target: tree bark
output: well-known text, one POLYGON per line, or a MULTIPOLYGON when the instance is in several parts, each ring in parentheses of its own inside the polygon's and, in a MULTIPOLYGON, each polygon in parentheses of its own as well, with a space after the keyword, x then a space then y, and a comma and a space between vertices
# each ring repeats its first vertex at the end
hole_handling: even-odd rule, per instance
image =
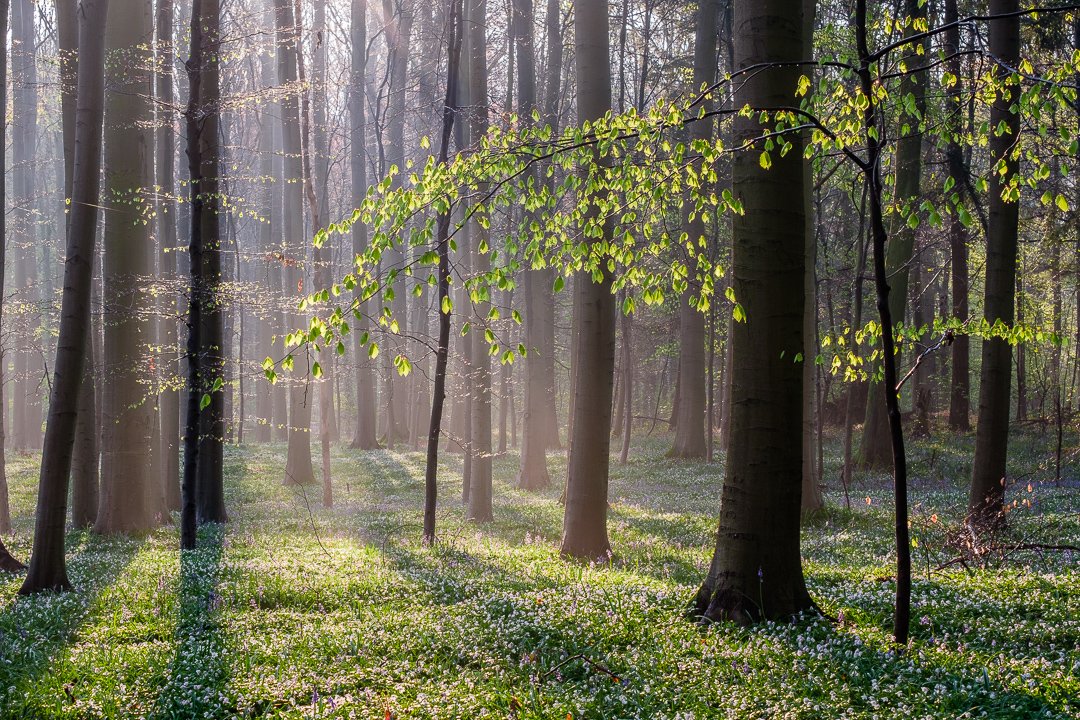
MULTIPOLYGON (((3 348, 0 346, 0 535, 9 533, 11 529, 9 491, 6 468, 6 401, 4 395, 4 390, 7 362, 3 348)), ((0 0, 0 137, 7 138, 7 60, 9 13, 9 0, 0 0)), ((4 298, 4 289, 6 278, 7 236, 6 231, 6 212, 0 212, 0 298, 4 298)), ((0 208, 6 209, 7 203, 6 181, 0 181, 0 208)), ((0 168, 6 168, 7 142, 0 142, 0 168)), ((0 301, 0 328, 3 328, 3 305, 0 301)), ((0 540, 0 551, 7 552, 0 540)))
MULTIPOLYGON (((706 454, 705 425, 706 378, 705 365, 705 314, 691 300, 701 289, 696 277, 696 253, 692 253, 686 258, 689 272, 687 289, 683 292, 679 305, 679 375, 680 379, 674 442, 670 455, 681 458, 704 458, 706 454)), ((716 54, 718 25, 717 0, 699 0, 697 16, 692 93, 700 93, 703 86, 712 86, 716 75, 716 54)), ((689 242, 700 248, 705 242, 706 227, 703 212, 696 212, 693 204, 688 197, 685 206, 684 231, 689 235, 689 242)), ((689 128, 691 142, 698 140, 708 140, 712 135, 712 120, 692 123, 689 128)), ((706 113, 712 103, 704 103, 706 113)))
MULTIPOLYGON (((991 325, 1000 320, 1007 326, 1013 325, 1018 244, 1019 201, 1005 201, 1002 195, 1012 187, 1018 167, 1012 153, 1020 128, 1019 117, 1012 107, 1017 89, 1015 85, 1009 85, 998 93, 990 111, 990 128, 1005 127, 1007 132, 991 134, 989 148, 995 163, 1004 163, 1005 173, 990 172, 984 317, 991 325)), ((1010 407, 1011 347, 1005 339, 990 338, 983 341, 978 415, 969 507, 970 522, 978 529, 988 529, 997 525, 1001 518, 1004 500, 1010 407)), ((1016 67, 1019 60, 1019 18, 1010 17, 991 21, 989 31, 989 52, 1007 67, 1016 67)), ((989 10, 991 15, 1015 13, 1019 6, 1017 0, 991 0, 989 10)))
MULTIPOLYGON (((913 117, 905 113, 901 115, 895 160, 897 169, 894 191, 894 202, 901 207, 916 205, 920 188, 922 167, 922 134, 918 129, 926 110, 926 88, 924 67, 926 55, 919 55, 912 49, 905 59, 909 71, 900 82, 900 97, 912 94, 917 115, 913 117)), ((889 295, 890 315, 898 324, 904 321, 908 292, 909 269, 914 249, 915 231, 906 224, 906 213, 895 213, 890 227, 886 261, 891 291, 889 295)), ((881 401, 883 391, 878 383, 871 381, 868 397, 862 439, 859 451, 858 463, 865 467, 879 469, 887 468, 891 465, 890 434, 886 409, 881 401)), ((903 15, 908 18, 926 20, 928 7, 924 0, 905 0, 903 15)), ((904 33, 910 35, 918 31, 912 22, 904 33)))
POLYGON ((161 486, 160 477, 154 474, 155 459, 153 410, 156 406, 144 381, 149 376, 153 329, 147 314, 147 284, 153 274, 153 246, 143 206, 152 183, 153 154, 150 59, 147 55, 147 39, 152 37, 153 26, 149 3, 144 0, 122 0, 112 6, 105 38, 109 53, 130 58, 120 65, 110 65, 110 82, 107 86, 104 157, 106 191, 103 199, 105 206, 103 274, 105 309, 103 366, 110 370, 105 386, 100 501, 94 529, 98 533, 145 532, 162 523, 157 502, 161 486))
POLYGON ((33 550, 29 571, 19 592, 25 594, 46 590, 70 590, 65 561, 65 527, 68 486, 80 387, 83 379, 82 368, 89 336, 93 260, 99 201, 104 103, 104 67, 107 0, 83 0, 79 17, 80 53, 77 78, 79 88, 76 115, 71 214, 68 225, 61 318, 47 424, 40 473, 33 550))
MULTIPOLYGON (((576 274, 574 319, 579 335, 572 361, 576 367, 573 427, 569 452, 561 554, 593 561, 606 558, 611 553, 606 524, 607 516, 611 414, 615 352, 615 303, 611 289, 612 279, 604 260, 598 260, 598 282, 586 270, 576 274)), ((608 6, 606 0, 581 0, 575 6, 575 39, 578 123, 583 124, 600 118, 611 109, 611 90, 608 6)), ((611 229, 607 218, 599 216, 598 199, 592 203, 585 223, 592 226, 588 234, 582 227, 582 235, 594 237, 593 245, 609 241, 611 229)), ((594 173, 611 159, 596 155, 594 173)))
MULTIPOLYGON (((803 286, 806 231, 802 137, 790 135, 793 147, 783 158, 774 153, 770 170, 761 169, 756 151, 735 153, 732 171, 734 195, 743 203, 744 213, 733 218, 733 280, 735 295, 746 311, 746 322, 734 323, 732 335, 731 430, 715 549, 709 572, 696 597, 695 607, 698 617, 744 623, 765 619, 785 619, 812 606, 803 578, 799 546, 802 462, 801 453, 803 370, 793 357, 803 350, 803 293, 791 291, 803 286)), ((750 75, 735 86, 735 107, 767 108, 788 105, 803 71, 793 64, 810 56, 804 40, 802 0, 764 4, 747 0, 736 0, 734 9, 735 69, 777 63, 750 75)), ((735 119, 734 146, 752 142, 764 132, 756 116, 735 119)))
MULTIPOLYGON (((366 144, 366 120, 364 104, 364 92, 367 70, 367 0, 351 0, 351 81, 349 99, 351 154, 350 158, 352 207, 359 207, 367 191, 366 144)), ((356 427, 352 447, 369 450, 378 448, 376 423, 375 366, 368 358, 360 339, 369 328, 365 314, 367 306, 362 297, 363 288, 358 288, 355 298, 359 304, 355 314, 354 346, 356 369, 357 406, 356 427)), ((369 243, 367 224, 360 222, 352 225, 352 249, 355 256, 364 253, 369 243)))

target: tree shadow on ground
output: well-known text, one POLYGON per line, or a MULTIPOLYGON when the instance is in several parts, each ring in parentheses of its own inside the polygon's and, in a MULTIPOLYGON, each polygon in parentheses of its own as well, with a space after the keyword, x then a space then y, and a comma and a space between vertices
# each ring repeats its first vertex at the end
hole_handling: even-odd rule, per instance
POLYGON ((84 530, 68 533, 68 573, 75 590, 63 593, 45 592, 26 597, 14 595, 6 599, 0 614, 0 715, 7 717, 40 717, 62 712, 79 695, 81 682, 93 683, 93 677, 61 677, 51 669, 69 646, 77 644, 80 631, 100 608, 99 598, 120 576, 137 555, 146 538, 122 535, 101 537, 84 530))
POLYGON ((226 641, 222 620, 223 597, 216 591, 222 575, 225 526, 218 524, 209 524, 200 528, 196 550, 181 551, 177 619, 174 639, 175 655, 168 669, 152 716, 164 720, 169 718, 220 717, 233 714, 226 691, 229 678, 226 641))

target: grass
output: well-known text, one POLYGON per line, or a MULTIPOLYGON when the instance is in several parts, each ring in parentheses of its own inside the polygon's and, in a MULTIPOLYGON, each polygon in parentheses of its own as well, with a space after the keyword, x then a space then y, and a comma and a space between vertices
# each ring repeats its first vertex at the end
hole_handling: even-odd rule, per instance
MULTIPOLYGON (((516 458, 497 459, 495 523, 479 527, 464 522, 459 502, 460 457, 446 455, 440 488, 439 546, 428 550, 419 544, 423 459, 418 453, 335 451, 335 508, 323 510, 318 489, 298 490, 280 485, 285 450, 280 445, 227 450, 228 526, 202 528, 199 549, 180 558, 175 526, 138 538, 70 534, 70 570, 78 592, 17 599, 18 577, 4 579, 0 597, 0 716, 7 718, 352 718, 835 718, 1080 717, 1080 559, 1065 553, 1025 554, 987 569, 932 571, 951 554, 944 546, 946 530, 962 518, 970 439, 942 436, 920 444, 911 452, 916 605, 912 646, 899 654, 890 645, 892 573, 890 488, 886 477, 859 476, 847 510, 839 492, 828 493, 829 509, 807 521, 803 543, 807 580, 814 598, 841 623, 806 616, 791 624, 699 627, 681 618, 710 560, 721 468, 666 460, 664 440, 645 441, 628 467, 613 466, 610 530, 616 558, 607 568, 566 562, 557 556, 561 517, 557 488, 535 495, 511 488, 516 458)), ((1047 485, 1048 442, 1029 433, 1013 442, 1013 473, 1026 478, 1009 489, 1014 531, 1048 542, 1080 543, 1079 491, 1047 485)), ((18 556, 28 557, 37 458, 17 455, 9 459, 15 529, 9 545, 18 556)), ((552 477, 562 477, 565 460, 552 454, 552 477)), ((828 479, 839 476, 834 460, 825 467, 828 479)))

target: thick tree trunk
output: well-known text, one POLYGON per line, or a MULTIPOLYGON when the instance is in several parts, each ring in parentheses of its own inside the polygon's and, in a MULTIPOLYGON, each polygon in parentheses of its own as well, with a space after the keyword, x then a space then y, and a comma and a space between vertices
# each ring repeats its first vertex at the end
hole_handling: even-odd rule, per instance
MULTIPOLYGON (((679 308, 680 327, 679 350, 679 368, 680 383, 674 443, 670 453, 673 457, 688 458, 703 458, 706 454, 705 426, 706 377, 705 364, 705 314, 689 302, 700 290, 700 283, 695 279, 696 271, 694 257, 688 257, 689 268, 688 287, 680 299, 679 308)), ((700 92, 703 86, 712 86, 716 75, 716 55, 718 24, 717 0, 701 0, 698 5, 692 93, 700 92)), ((706 230, 703 214, 694 210, 694 206, 688 197, 685 209, 684 230, 695 245, 704 241, 706 230)), ((712 120, 693 123, 689 129, 691 140, 708 140, 712 134, 712 120)), ((706 111, 712 103, 705 103, 706 111)))
MULTIPOLYGON (((1014 319, 1014 300, 1018 243, 1019 202, 1003 200, 1002 195, 1012 184, 1018 165, 1012 154, 1020 127, 1018 115, 1012 108, 1018 88, 1011 84, 998 93, 990 112, 990 127, 1006 127, 1008 132, 991 134, 989 149, 996 163, 1004 163, 1005 173, 991 172, 989 192, 989 224, 987 236, 984 317, 991 325, 1000 321, 1011 327, 1014 319)), ((1005 339, 991 338, 983 341, 978 417, 969 510, 971 523, 978 528, 991 528, 998 524, 1003 509, 1010 411, 1011 347, 1005 339)), ((989 30, 989 52, 1007 67, 1016 67, 1019 60, 1019 18, 1011 17, 991 22, 989 30)), ((1018 0, 990 0, 990 15, 1014 13, 1018 10, 1018 0)))
POLYGON ((60 326, 46 433, 41 465, 31 565, 19 593, 70 589, 65 560, 65 527, 68 486, 83 364, 89 335, 94 249, 99 202, 104 102, 104 47, 108 0, 83 0, 79 17, 79 38, 78 91, 71 211, 68 227, 60 326))
MULTIPOLYGON (((578 272, 575 284, 574 323, 579 333, 572 361, 576 368, 573 428, 570 442, 561 551, 563 555, 593 560, 606 558, 610 552, 606 523, 609 473, 609 456, 615 349, 615 303, 611 289, 612 277, 600 261, 600 282, 595 281, 588 272, 578 272)), ((575 37, 578 122, 583 124, 600 118, 611 109, 611 82, 609 60, 608 4, 603 0, 582 0, 575 5, 575 37)), ((583 236, 597 238, 592 242, 604 242, 610 238, 610 223, 599 214, 595 201, 585 222, 592 227, 588 234, 583 227, 583 236)), ((611 160, 596 156, 597 165, 611 160)))
POLYGON ((144 0, 119 0, 112 8, 106 33, 108 52, 131 57, 130 61, 113 66, 107 91, 104 156, 106 190, 104 194, 105 212, 103 277, 106 315, 103 366, 109 369, 104 398, 104 428, 100 499, 95 528, 96 533, 141 532, 157 527, 164 518, 157 516, 161 480, 154 472, 157 449, 153 443, 155 402, 149 402, 144 382, 149 372, 150 350, 154 343, 151 321, 147 318, 147 284, 153 274, 153 249, 149 225, 144 222, 143 204, 152 184, 153 152, 150 61, 146 39, 152 37, 153 26, 149 3, 144 0))
MULTIPOLYGON (((788 136, 795 147, 781 158, 774 152, 771 170, 761 169, 757 152, 739 152, 733 158, 733 190, 746 212, 733 218, 733 279, 735 295, 746 311, 746 322, 735 323, 731 339, 733 359, 731 432, 715 550, 709 572, 696 597, 696 615, 714 620, 725 619, 743 623, 764 619, 785 619, 812 606, 803 578, 800 553, 801 458, 803 369, 791 359, 803 349, 803 293, 790 291, 803 285, 806 230, 802 137, 788 136)), ((749 75, 736 86, 735 104, 761 108, 788 106, 802 70, 793 64, 810 56, 804 45, 802 0, 764 4, 746 0, 735 1, 735 70, 764 63, 785 63, 749 75)), ((764 130, 755 117, 736 119, 734 144, 740 146, 760 136, 764 130)))

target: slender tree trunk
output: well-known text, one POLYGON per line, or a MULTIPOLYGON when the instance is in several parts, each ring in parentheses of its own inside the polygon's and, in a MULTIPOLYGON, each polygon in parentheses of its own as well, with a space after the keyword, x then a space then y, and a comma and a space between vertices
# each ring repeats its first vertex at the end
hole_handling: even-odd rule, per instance
POLYGON ((181 293, 167 292, 178 280, 177 252, 180 248, 177 233, 175 148, 176 142, 174 76, 174 0, 156 0, 157 49, 159 56, 157 79, 157 97, 160 110, 157 134, 157 157, 158 177, 162 198, 158 219, 160 276, 165 287, 165 313, 160 341, 163 349, 163 373, 165 384, 160 400, 162 477, 165 489, 165 500, 169 510, 179 510, 181 505, 180 486, 180 394, 178 389, 182 375, 177 318, 182 313, 183 299, 181 293))
POLYGON ((225 250, 222 230, 223 154, 220 137, 220 65, 222 57, 219 0, 201 0, 200 83, 198 101, 200 130, 198 134, 200 167, 199 188, 202 198, 199 213, 204 304, 200 307, 200 350, 201 370, 211 402, 199 415, 198 479, 196 486, 196 510, 199 523, 227 522, 223 485, 223 447, 225 440, 225 387, 215 389, 219 380, 225 384, 227 352, 224 320, 226 299, 223 293, 223 258, 225 250))
POLYGON ((37 308, 39 303, 37 250, 39 246, 35 208, 35 176, 37 159, 38 111, 38 75, 36 57, 37 38, 35 28, 36 3, 31 0, 14 0, 11 7, 11 80, 13 97, 12 112, 12 186, 9 229, 14 241, 15 292, 31 311, 26 321, 28 325, 26 334, 18 338, 14 356, 15 363, 12 433, 15 447, 37 451, 41 446, 41 410, 40 387, 43 383, 42 355, 35 331, 41 320, 37 308))
MULTIPOLYGON (((6 402, 3 391, 5 380, 7 360, 2 347, 0 347, 0 535, 9 533, 11 529, 9 494, 6 467, 6 402)), ((9 0, 0 0, 0 138, 6 138, 7 126, 7 57, 9 13, 9 0)), ((0 212, 0 298, 4 298, 4 290, 6 275, 5 261, 7 253, 6 212, 0 212)), ((7 205, 6 181, 0 180, 0 208, 6 209, 7 205)), ((7 142, 0 142, 0 168, 6 168, 7 142)), ((0 540, 0 558, 9 558, 10 556, 0 540)), ((3 307, 0 302, 0 328, 2 328, 3 307)))
MULTIPOLYGON (((258 352, 260 361, 265 358, 275 359, 277 348, 273 338, 278 331, 280 317, 273 307, 280 299, 280 218, 275 209, 279 203, 275 202, 275 197, 280 197, 281 187, 276 183, 275 170, 276 161, 275 126, 279 112, 275 104, 266 103, 259 112, 258 147, 261 179, 259 199, 266 216, 258 229, 259 269, 259 282, 269 291, 266 306, 258 310, 258 352)), ((261 443, 271 442, 275 421, 284 422, 282 418, 274 418, 274 403, 277 386, 260 379, 257 384, 255 441, 261 443)), ((267 52, 260 55, 260 84, 265 88, 273 87, 277 80, 274 60, 267 52)))
MULTIPOLYGON (((679 305, 680 338, 679 343, 679 397, 677 402, 678 412, 674 442, 670 455, 682 458, 702 458, 706 456, 705 421, 706 388, 705 355, 705 313, 690 301, 701 290, 692 258, 687 258, 691 265, 688 288, 682 295, 679 305)), ((716 75, 716 56, 718 24, 718 0, 699 0, 694 57, 693 93, 700 92, 703 86, 712 86, 716 75)), ((684 230, 695 245, 704 240, 706 231, 704 213, 697 212, 688 197, 685 207, 684 230)), ((690 141, 707 140, 712 137, 712 122, 699 121, 690 125, 690 141)), ((706 111, 712 103, 705 103, 706 111)))
POLYGON ((48 419, 40 472, 33 550, 29 571, 20 590, 20 594, 70 589, 65 560, 65 524, 68 487, 83 361, 89 336, 92 279, 101 172, 102 132, 104 105, 104 67, 107 0, 83 0, 79 17, 79 57, 77 81, 79 87, 76 117, 71 214, 68 224, 61 316, 48 419))
MULTIPOLYGON (((367 0, 351 0, 351 81, 349 98, 351 157, 352 205, 359 208, 367 191, 366 142, 366 121, 363 90, 366 82, 367 64, 367 0)), ((368 357, 361 340, 368 327, 365 314, 367 306, 363 300, 361 287, 356 293, 357 308, 354 335, 354 346, 356 369, 357 406, 356 429, 352 445, 357 448, 368 450, 378 448, 376 425, 375 367, 368 357)), ((369 244, 367 225, 363 222, 352 225, 352 249, 354 254, 362 254, 369 244)))
MULTIPOLYGON (((802 166, 802 137, 791 135, 792 149, 781 158, 774 154, 770 170, 760 168, 757 152, 739 152, 733 157, 733 191, 746 211, 733 219, 733 280, 735 295, 746 311, 746 321, 734 324, 731 340, 733 359, 731 430, 715 549, 709 572, 696 597, 696 615, 745 623, 762 619, 785 619, 812 606, 803 578, 799 548, 802 462, 801 458, 803 370, 790 359, 803 350, 803 293, 791 289, 803 287, 806 235, 805 175, 802 166)), ((788 105, 803 71, 794 62, 806 60, 801 0, 765 4, 747 0, 736 0, 734 10, 735 70, 764 63, 782 63, 749 75, 735 87, 735 105, 767 108, 788 105)), ((764 132, 756 116, 735 119, 734 144, 741 147, 764 132)))
MULTIPOLYGON (((446 310, 450 290, 449 235, 452 208, 448 207, 439 215, 437 231, 439 316, 438 340, 425 470, 425 495, 423 519, 423 541, 430 546, 435 543, 437 490, 438 451, 444 402, 447 361, 449 352, 451 316, 446 310)), ((448 23, 448 60, 446 96, 444 101, 439 163, 447 166, 456 110, 457 87, 459 72, 462 29, 461 24, 462 0, 450 0, 448 23)))
MULTIPOLYGON (((561 551, 563 555, 592 560, 605 558, 610 552, 606 523, 607 515, 611 413, 615 352, 615 303, 611 289, 612 277, 601 261, 598 282, 586 271, 576 275, 574 319, 579 335, 572 361, 576 368, 576 376, 573 426, 569 453, 561 551)), ((603 0, 580 0, 575 6, 575 39, 578 124, 595 120, 611 110, 611 90, 608 4, 603 0)), ((598 197, 591 205, 581 235, 595 238, 592 242, 607 242, 611 229, 607 218, 600 215, 598 197)), ((606 160, 598 155, 595 161, 599 167, 606 160)))
MULTIPOLYGON (((925 56, 911 50, 905 59, 909 72, 901 81, 900 96, 913 96, 916 117, 904 113, 899 120, 902 127, 897 142, 894 202, 901 206, 910 205, 914 208, 920 188, 922 168, 922 134, 919 130, 920 120, 925 116, 926 102, 925 73, 918 69, 925 66, 925 56)), ((889 232, 887 264, 890 287, 890 314, 898 323, 904 321, 908 292, 908 275, 914 248, 915 232, 907 224, 905 215, 895 212, 889 232)), ((886 409, 881 401, 882 391, 878 383, 871 381, 858 461, 863 466, 878 469, 886 468, 891 464, 890 433, 886 409)), ((928 5, 922 0, 904 0, 903 16, 914 19, 926 20, 928 5)), ((911 23, 905 32, 909 35, 917 32, 917 23, 911 23)))
MULTIPOLYGON (((292 0, 275 0, 275 11, 277 36, 278 82, 292 89, 281 101, 285 188, 283 217, 286 242, 286 289, 288 293, 305 294, 303 269, 306 247, 303 220, 303 173, 298 78, 297 50, 299 46, 300 18, 296 16, 292 0)), ((315 484, 310 443, 311 406, 313 400, 307 356, 298 360, 303 378, 291 379, 289 390, 288 446, 284 484, 315 484)), ((306 321, 294 310, 287 315, 287 322, 295 326, 306 321)))
MULTIPOLYGON (((989 148, 993 159, 1005 168, 1004 175, 995 170, 990 175, 984 317, 991 325, 999 321, 1011 327, 1014 319, 1016 269, 1018 248, 1019 203, 1001 198, 1015 180, 1017 163, 1012 154, 1020 127, 1018 114, 1012 109, 1018 89, 1011 84, 998 93, 990 112, 990 126, 1007 128, 1006 133, 991 133, 989 148)), ((978 417, 969 510, 971 524, 980 529, 992 528, 1000 522, 1004 500, 1010 407, 1011 347, 1005 339, 990 338, 983 341, 978 417)), ((1009 17, 991 22, 989 30, 989 51, 999 62, 1015 68, 1019 60, 1019 18, 1009 17)), ((1015 13, 1019 6, 1017 0, 991 0, 989 10, 991 15, 1015 13)))

